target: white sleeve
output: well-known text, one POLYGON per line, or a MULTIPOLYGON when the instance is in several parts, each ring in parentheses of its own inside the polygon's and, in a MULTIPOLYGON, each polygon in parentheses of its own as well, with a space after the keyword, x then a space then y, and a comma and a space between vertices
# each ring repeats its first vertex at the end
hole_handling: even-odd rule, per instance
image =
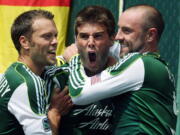
POLYGON ((114 42, 113 46, 111 48, 110 46, 109 56, 111 56, 117 60, 117 62, 120 58, 120 54, 121 46, 119 43, 120 42, 114 42))
POLYGON ((110 97, 119 95, 129 91, 134 91, 139 90, 142 86, 144 79, 144 73, 145 75, 144 65, 142 59, 138 59, 117 75, 112 75, 106 70, 102 72, 98 75, 91 77, 86 77, 84 85, 80 93, 75 96, 72 96, 72 100, 74 104, 83 105, 95 102, 96 101, 110 97))
POLYGON ((8 104, 8 109, 16 118, 22 126, 25 134, 28 135, 50 135, 52 134, 50 128, 50 127, 47 120, 47 116, 44 114, 40 115, 36 114, 32 111, 30 106, 28 94, 27 87, 25 83, 23 83, 17 88, 10 99, 9 103, 8 104))

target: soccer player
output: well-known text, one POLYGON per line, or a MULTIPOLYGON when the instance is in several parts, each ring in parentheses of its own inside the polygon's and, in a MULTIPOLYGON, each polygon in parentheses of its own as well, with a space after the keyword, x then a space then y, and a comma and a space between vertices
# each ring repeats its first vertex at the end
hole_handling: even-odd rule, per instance
POLYGON ((38 134, 48 135, 53 134, 52 133, 47 117, 47 113, 51 120, 53 132, 55 134, 57 134, 57 123, 59 124, 61 116, 60 117, 59 113, 65 113, 66 109, 71 105, 68 95, 67 91, 59 92, 55 92, 55 95, 53 97, 52 91, 47 87, 54 81, 45 81, 43 78, 43 73, 46 66, 54 65, 56 62, 57 34, 58 34, 56 26, 53 20, 54 15, 51 12, 43 10, 30 10, 19 15, 15 20, 11 28, 11 36, 15 46, 19 54, 18 61, 13 63, 5 72, 2 77, 0 81, 0 134, 7 135, 22 135, 27 134, 31 135, 38 134), (52 99, 52 103, 48 111, 49 103, 52 99), (58 104, 54 104, 54 100, 58 102, 58 104), (63 107, 60 110, 59 106, 63 107), (54 122, 59 121, 56 123, 54 122))
MULTIPOLYGON (((81 10, 78 14, 76 18, 75 25, 75 34, 76 42, 79 46, 78 50, 82 57, 81 58, 83 65, 85 71, 87 76, 92 76, 96 74, 105 69, 110 60, 108 56, 109 52, 109 48, 113 45, 114 40, 115 28, 115 21, 113 16, 111 12, 107 9, 103 7, 99 6, 88 6, 81 10), (91 64, 94 59, 94 53, 96 53, 96 63, 91 64)), ((96 102, 83 106, 74 106, 67 115, 63 116, 61 120, 59 132, 62 135, 111 135, 112 133, 111 129, 112 125, 111 121, 112 121, 114 107, 110 98, 108 99, 96 102)), ((54 80, 58 79, 58 69, 57 72, 52 74, 56 76, 54 80)), ((69 68, 70 70, 74 63, 70 63, 69 68)), ((93 81, 90 83, 96 83, 93 81)))
POLYGON ((175 133, 176 117, 173 111, 173 103, 174 99, 173 96, 175 92, 174 79, 165 62, 160 57, 158 53, 158 43, 164 28, 164 21, 159 11, 153 7, 148 5, 138 5, 129 8, 123 12, 119 19, 118 25, 119 29, 115 39, 121 43, 121 55, 130 52, 126 55, 113 66, 106 68, 108 65, 104 66, 105 70, 102 68, 98 68, 99 63, 104 63, 101 61, 106 61, 106 57, 99 58, 99 52, 95 49, 99 47, 93 39, 94 36, 86 34, 87 32, 81 31, 81 26, 77 29, 79 33, 77 34, 76 43, 78 49, 79 55, 74 57, 70 63, 72 65, 71 70, 69 88, 73 102, 78 105, 85 105, 100 100, 111 97, 113 97, 113 104, 115 108, 113 115, 114 118, 113 123, 113 135, 139 135, 137 134, 146 135, 172 135, 175 133), (86 41, 92 41, 95 43, 88 46, 81 44, 86 41), (87 71, 93 71, 99 74, 96 75, 92 74, 87 74, 87 71))

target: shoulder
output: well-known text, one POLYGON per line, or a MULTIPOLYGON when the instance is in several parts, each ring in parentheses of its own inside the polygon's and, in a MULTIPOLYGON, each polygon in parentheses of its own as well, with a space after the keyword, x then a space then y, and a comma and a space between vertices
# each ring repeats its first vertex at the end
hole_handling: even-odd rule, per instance
POLYGON ((161 71, 164 69, 165 70, 167 70, 168 67, 166 66, 168 66, 166 62, 160 58, 160 55, 156 53, 146 53, 148 54, 143 54, 142 60, 143 60, 144 65, 146 69, 152 69, 158 71, 158 70, 161 71))
POLYGON ((7 81, 7 82, 10 86, 11 89, 15 89, 16 88, 21 84, 24 82, 25 82, 24 75, 21 73, 19 72, 24 72, 24 69, 22 64, 17 62, 14 63, 8 68, 4 74, 4 80, 7 81))
POLYGON ((11 88, 14 89, 20 85, 20 84, 25 83, 26 83, 26 84, 29 90, 30 89, 37 89, 37 87, 40 88, 42 84, 42 80, 41 77, 33 73, 27 66, 22 63, 17 62, 15 63, 14 63, 9 67, 5 73, 5 77, 10 85, 11 88))
POLYGON ((32 91, 31 92, 36 90, 37 89, 41 89, 43 88, 42 79, 31 71, 27 66, 22 63, 17 62, 15 63, 14 63, 9 67, 5 73, 4 78, 5 76, 5 80, 7 80, 7 82, 11 90, 12 91, 16 89, 18 87, 23 83, 26 83, 28 90, 28 91, 32 91))
POLYGON ((24 72, 23 69, 24 71, 23 66, 23 64, 16 62, 12 64, 6 71, 2 77, 0 83, 0 97, 8 99, 10 99, 14 92, 21 86, 26 83, 25 76, 19 71, 24 72))
POLYGON ((130 67, 131 67, 132 64, 139 64, 138 62, 139 60, 142 64, 141 60, 142 54, 138 53, 130 53, 126 55, 122 58, 114 65, 108 68, 107 67, 107 71, 113 74, 115 73, 119 73, 125 70, 130 67))
POLYGON ((160 58, 160 55, 156 54, 152 54, 153 53, 149 54, 145 54, 142 58, 144 64, 145 70, 145 76, 146 74, 145 78, 146 82, 152 82, 153 86, 159 85, 163 86, 167 86, 166 87, 165 89, 169 87, 169 86, 167 85, 171 83, 173 86, 174 84, 174 77, 170 70, 169 70, 168 66, 165 61, 160 58), (160 83, 157 83, 158 82, 160 83))

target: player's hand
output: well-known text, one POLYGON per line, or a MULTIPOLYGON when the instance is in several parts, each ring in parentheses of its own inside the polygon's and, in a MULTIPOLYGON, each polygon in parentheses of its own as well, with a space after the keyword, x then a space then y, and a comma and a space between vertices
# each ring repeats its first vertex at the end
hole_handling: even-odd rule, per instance
POLYGON ((64 55, 62 55, 66 62, 69 62, 73 56, 77 54, 78 53, 77 46, 76 47, 75 43, 72 44, 66 48, 63 54, 64 55))
POLYGON ((68 94, 68 89, 66 86, 63 91, 59 91, 61 90, 59 88, 55 88, 54 91, 53 95, 52 96, 50 105, 48 113, 48 118, 51 126, 52 132, 53 135, 58 135, 58 129, 60 125, 61 116, 67 114, 72 107, 73 106, 70 96, 68 94))
POLYGON ((68 89, 67 85, 61 92, 59 88, 55 88, 54 91, 51 101, 50 105, 50 109, 56 109, 58 113, 59 112, 62 116, 63 115, 67 114, 72 107, 73 106, 72 101, 69 95, 67 94, 69 94, 68 89))

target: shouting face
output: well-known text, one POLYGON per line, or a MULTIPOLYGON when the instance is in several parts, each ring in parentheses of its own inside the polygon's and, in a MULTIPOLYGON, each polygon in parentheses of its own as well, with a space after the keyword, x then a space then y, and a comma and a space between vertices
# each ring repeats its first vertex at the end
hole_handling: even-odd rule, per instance
POLYGON ((86 73, 91 75, 97 73, 101 71, 106 67, 109 50, 109 49, 112 45, 112 38, 108 35, 106 27, 104 25, 93 23, 87 23, 80 25, 77 29, 76 43, 78 48, 78 51, 80 55, 82 63, 85 68, 86 73))

